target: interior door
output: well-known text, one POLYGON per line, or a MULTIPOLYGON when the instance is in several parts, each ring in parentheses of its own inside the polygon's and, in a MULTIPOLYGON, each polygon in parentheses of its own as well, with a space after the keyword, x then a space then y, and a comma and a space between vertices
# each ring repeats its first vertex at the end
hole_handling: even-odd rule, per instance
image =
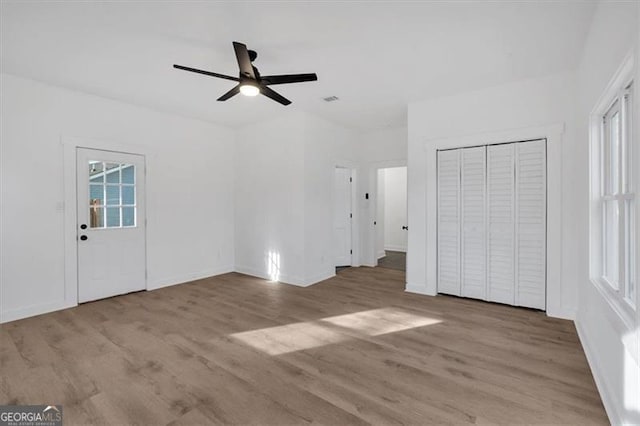
POLYGON ((517 235, 516 258, 516 285, 515 304, 538 309, 546 309, 546 139, 515 144, 516 154, 516 231, 517 235))
POLYGON ((487 265, 487 300, 513 305, 515 301, 515 258, 514 254, 516 249, 515 226, 515 181, 514 176, 515 144, 492 145, 487 147, 487 224, 488 228, 487 243, 488 260, 487 265))
POLYGON ((481 299, 486 299, 486 166, 486 146, 467 148, 462 150, 461 165, 461 267, 462 296, 481 299))
POLYGON ((334 174, 334 232, 335 262, 335 266, 350 266, 352 262, 351 257, 352 246, 351 241, 351 225, 352 221, 351 202, 351 169, 336 167, 334 174))
POLYGON ((130 154, 82 148, 77 148, 77 184, 78 302, 84 302, 146 289, 145 218, 145 191, 144 172, 145 162, 143 156, 130 154))
POLYGON ((460 209, 460 165, 461 149, 439 151, 437 159, 438 196, 437 217, 437 258, 438 292, 456 295, 461 295, 460 264, 460 209))

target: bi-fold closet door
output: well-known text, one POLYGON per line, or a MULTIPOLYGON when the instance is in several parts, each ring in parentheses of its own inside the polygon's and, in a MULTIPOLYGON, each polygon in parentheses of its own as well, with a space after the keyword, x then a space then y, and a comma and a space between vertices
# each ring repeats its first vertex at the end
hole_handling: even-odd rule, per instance
POLYGON ((546 291, 546 140, 524 142, 438 151, 438 292, 539 309, 545 309, 546 291))

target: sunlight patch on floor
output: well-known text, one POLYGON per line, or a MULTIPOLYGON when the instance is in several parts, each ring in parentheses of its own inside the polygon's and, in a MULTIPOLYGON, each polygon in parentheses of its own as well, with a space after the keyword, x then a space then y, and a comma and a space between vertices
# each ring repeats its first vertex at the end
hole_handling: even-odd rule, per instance
POLYGON ((312 322, 304 322, 232 334, 231 337, 262 351, 270 355, 277 355, 326 345, 339 342, 345 340, 348 336, 316 323, 312 322))
POLYGON ((334 325, 354 330, 369 336, 377 336, 383 334, 391 333, 440 323, 442 320, 412 314, 396 308, 382 308, 373 310, 359 312, 326 318, 321 321, 330 323, 334 325))
POLYGON ((439 319, 417 315, 395 308, 382 308, 323 318, 315 321, 303 322, 248 331, 231 334, 230 337, 270 355, 277 355, 314 348, 336 343, 361 336, 377 336, 442 323, 439 319))

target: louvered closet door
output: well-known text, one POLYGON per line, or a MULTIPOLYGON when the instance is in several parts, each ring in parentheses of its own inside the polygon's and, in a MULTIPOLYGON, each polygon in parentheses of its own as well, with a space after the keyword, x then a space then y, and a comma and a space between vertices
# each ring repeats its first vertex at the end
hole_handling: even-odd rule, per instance
POLYGON ((467 148, 462 150, 461 159, 461 220, 462 224, 461 247, 462 251, 461 266, 462 296, 481 299, 486 299, 486 233, 485 222, 486 214, 485 195, 486 147, 467 148))
POLYGON ((515 174, 516 178, 516 234, 517 238, 516 253, 516 294, 515 301, 516 305, 540 309, 545 309, 546 305, 546 140, 541 140, 515 144, 516 154, 515 174))
POLYGON ((515 183, 514 172, 515 144, 487 146, 487 223, 488 227, 487 246, 488 259, 487 266, 487 300, 509 304, 515 304, 515 183))
POLYGON ((438 292, 460 296, 460 154, 460 150, 438 151, 438 234, 437 238, 438 254, 438 292))

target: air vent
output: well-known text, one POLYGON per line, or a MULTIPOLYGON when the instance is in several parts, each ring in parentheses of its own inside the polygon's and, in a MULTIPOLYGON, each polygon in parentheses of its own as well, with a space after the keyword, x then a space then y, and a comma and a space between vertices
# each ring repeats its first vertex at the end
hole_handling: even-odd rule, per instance
POLYGON ((329 96, 322 99, 326 102, 333 102, 338 100, 339 98, 336 96, 329 96))

